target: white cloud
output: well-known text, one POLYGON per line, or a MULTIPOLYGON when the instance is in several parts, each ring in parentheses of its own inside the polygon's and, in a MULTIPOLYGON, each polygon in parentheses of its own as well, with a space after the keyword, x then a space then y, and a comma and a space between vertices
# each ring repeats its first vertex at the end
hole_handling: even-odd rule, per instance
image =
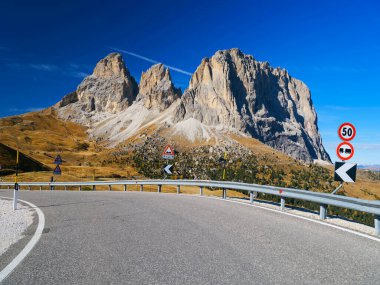
POLYGON ((59 68, 55 65, 51 64, 30 64, 29 66, 34 69, 40 70, 43 71, 54 71, 58 69, 59 68))
POLYGON ((11 108, 10 107, 9 112, 15 113, 14 112, 22 113, 29 112, 35 112, 40 111, 46 108, 47 107, 31 107, 27 108, 11 108))
MULTIPOLYGON (((135 53, 120 49, 115 48, 111 48, 112 50, 120 52, 126 54, 130 55, 148 62, 156 64, 161 62, 158 61, 153 59, 151 59, 149 58, 135 53)), ((165 66, 174 71, 187 75, 192 76, 192 73, 179 68, 164 64, 164 66, 165 66)))
POLYGON ((40 64, 42 63, 36 64, 37 63, 24 64, 16 62, 12 62, 7 64, 7 66, 11 68, 16 70, 23 71, 28 69, 39 70, 37 71, 48 72, 56 72, 61 75, 74 77, 79 78, 83 78, 89 75, 88 74, 88 73, 82 71, 80 66, 72 63, 66 66, 61 67, 54 64, 45 64, 47 63, 40 64))

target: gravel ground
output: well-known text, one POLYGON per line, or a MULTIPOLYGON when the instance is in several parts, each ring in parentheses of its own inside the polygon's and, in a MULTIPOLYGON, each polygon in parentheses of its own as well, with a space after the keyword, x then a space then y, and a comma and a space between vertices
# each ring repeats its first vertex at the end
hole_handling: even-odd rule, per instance
POLYGON ((32 223, 33 221, 33 212, 29 206, 19 203, 18 204, 18 210, 13 211, 13 201, 9 200, 0 199, 0 256, 13 244, 15 243, 23 237, 23 234, 32 223))

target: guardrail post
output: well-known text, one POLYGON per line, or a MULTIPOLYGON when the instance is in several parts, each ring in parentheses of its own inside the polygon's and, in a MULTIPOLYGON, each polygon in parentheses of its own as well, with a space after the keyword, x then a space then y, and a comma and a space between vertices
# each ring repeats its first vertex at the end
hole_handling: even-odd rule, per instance
POLYGON ((376 236, 380 236, 380 215, 375 215, 374 219, 375 233, 376 236))
POLYGON ((67 191, 67 186, 64 186, 64 190, 67 191))
POLYGON ((31 186, 28 186, 28 190, 31 191, 31 186))
POLYGON ((82 186, 79 186, 79 191, 82 191, 82 186))
POLYGON ((39 187, 40 191, 42 191, 42 186, 39 187))
POLYGON ((93 185, 92 190, 95 191, 96 191, 96 185, 93 185))
POLYGON ((125 184, 124 187, 124 191, 127 191, 127 184, 125 184))
POLYGON ((143 192, 143 185, 141 183, 140 188, 140 192, 143 192))
POLYGON ((203 196, 203 188, 204 187, 200 186, 200 196, 203 196))
POLYGON ((107 186, 109 187, 109 191, 113 190, 112 189, 112 186, 111 185, 107 186))
POLYGON ((222 198, 225 199, 227 198, 227 189, 223 188, 223 193, 222 198))
POLYGON ((177 194, 180 194, 180 185, 177 185, 177 194))
POLYGON ((160 194, 161 190, 162 185, 158 185, 157 190, 158 194, 159 192, 160 194))
POLYGON ((322 219, 322 220, 326 219, 327 213, 327 205, 323 204, 321 204, 320 207, 320 219, 322 219))
POLYGON ((9 184, 8 186, 8 190, 10 190, 11 189, 9 184))
POLYGON ((281 206, 281 211, 284 211, 285 209, 285 197, 281 197, 281 204, 280 208, 281 206))

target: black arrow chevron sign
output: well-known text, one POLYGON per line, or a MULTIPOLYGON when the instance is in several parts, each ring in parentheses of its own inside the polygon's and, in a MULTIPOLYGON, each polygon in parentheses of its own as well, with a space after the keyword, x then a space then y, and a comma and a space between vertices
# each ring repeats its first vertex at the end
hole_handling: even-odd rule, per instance
POLYGON ((170 175, 171 174, 172 174, 173 169, 173 165, 167 165, 164 167, 164 171, 165 173, 170 175))
POLYGON ((351 183, 355 182, 356 178, 357 164, 342 162, 335 162, 335 166, 334 179, 336 181, 347 182, 351 182, 351 183))

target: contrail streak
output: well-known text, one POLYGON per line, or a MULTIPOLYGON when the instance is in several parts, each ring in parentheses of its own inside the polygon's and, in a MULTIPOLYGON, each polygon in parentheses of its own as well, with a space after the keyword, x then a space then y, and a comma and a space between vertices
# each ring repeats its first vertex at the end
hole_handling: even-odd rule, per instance
MULTIPOLYGON (((135 57, 146 61, 155 64, 160 63, 159 61, 152 59, 146 57, 135 53, 120 49, 114 48, 110 48, 113 50, 130 55, 135 57)), ((187 75, 192 76, 192 73, 169 65, 164 64, 164 66, 174 71, 187 75)))

